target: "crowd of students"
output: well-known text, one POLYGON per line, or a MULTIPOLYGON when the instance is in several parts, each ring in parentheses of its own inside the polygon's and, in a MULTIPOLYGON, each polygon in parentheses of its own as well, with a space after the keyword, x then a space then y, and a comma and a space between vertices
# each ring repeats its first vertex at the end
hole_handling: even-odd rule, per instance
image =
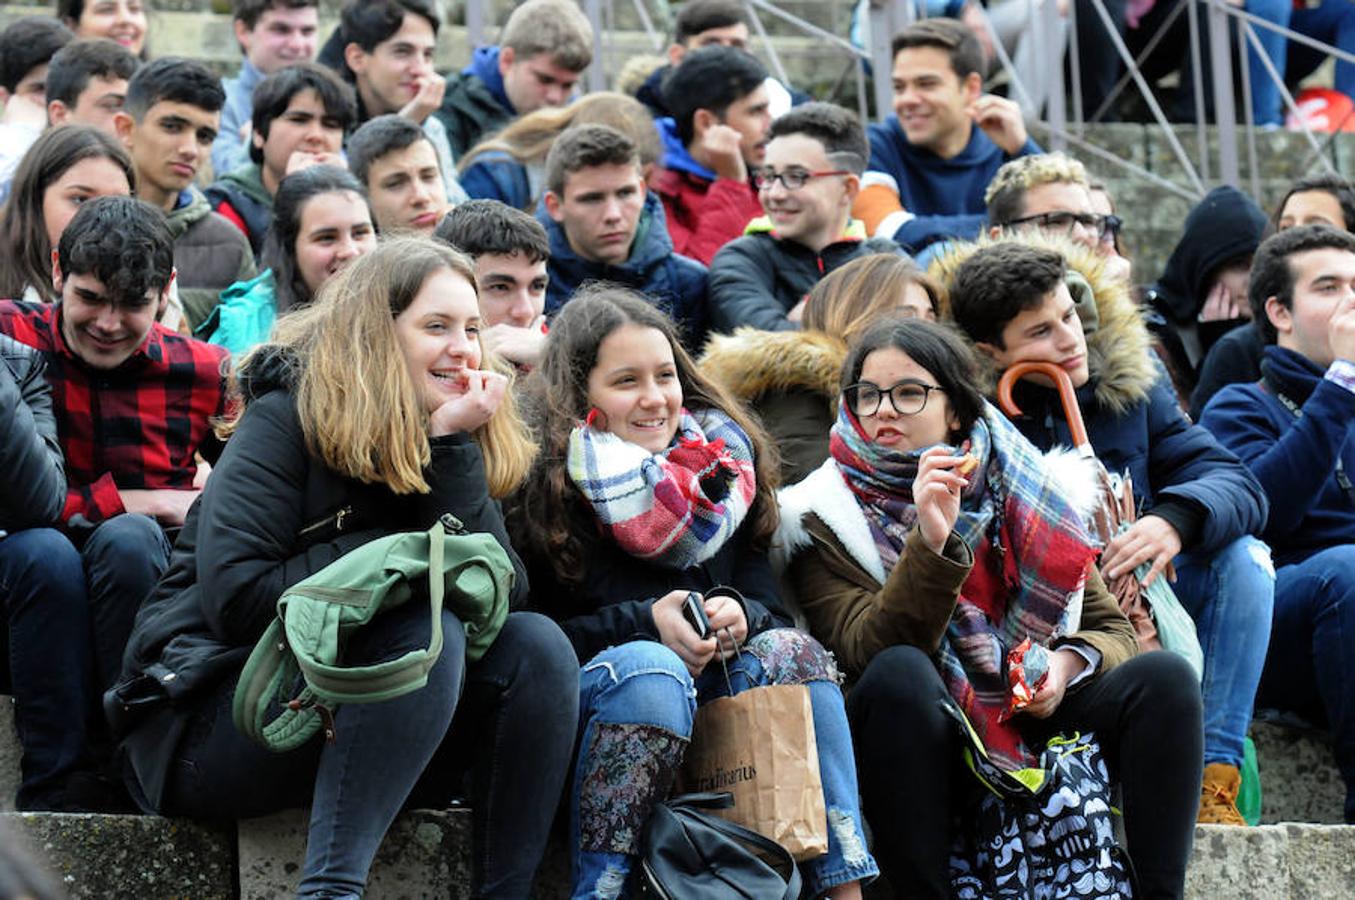
MULTIPOLYGON (((925 19, 894 37, 894 113, 873 126, 777 83, 751 54, 743 3, 688 0, 665 64, 637 80, 639 94, 572 95, 591 60, 591 25, 568 0, 528 0, 462 72, 433 71, 438 10, 425 0, 353 1, 322 48, 313 0, 235 0, 241 72, 221 82, 191 59, 148 56, 146 10, 133 0, 101 1, 19 21, 2 34, 6 127, 31 130, 23 147, 5 140, 0 245, 0 589, 7 684, 24 750, 18 808, 229 818, 310 806, 301 896, 360 896, 380 839, 403 806, 471 801, 476 896, 526 897, 559 807, 567 815, 574 897, 618 897, 633 888, 646 820, 673 789, 699 705, 760 685, 807 686, 829 827, 827 852, 803 865, 813 896, 852 897, 882 872, 900 897, 948 896, 949 823, 976 798, 944 700, 959 704, 996 762, 1020 769, 1058 732, 1094 731, 1121 791, 1128 846, 1144 896, 1181 897, 1195 822, 1238 824, 1245 735, 1258 706, 1327 726, 1355 817, 1355 264, 1355 189, 1337 177, 1301 180, 1268 218, 1246 194, 1225 185, 1199 202, 1161 278, 1144 277, 1121 253, 1113 200, 1076 159, 1034 145, 1015 101, 983 93, 983 45, 958 19, 925 19), (425 529, 444 512, 498 539, 517 571, 507 622, 487 653, 468 659, 461 624, 444 609, 444 648, 423 689, 392 701, 339 707, 331 739, 272 754, 234 729, 230 702, 244 662, 286 589, 377 536, 425 529), (993 406, 998 376, 1024 362, 1053 363, 1070 381, 1094 456, 1131 486, 1139 518, 1103 541, 1089 522, 1089 471, 1058 453, 1075 440, 1051 380, 1019 381, 1013 420, 993 406), (1201 674, 1174 652, 1143 649, 1110 587, 1169 578, 1204 651, 1201 674), (1004 659, 1027 636, 1048 650, 1048 673, 1015 717, 1004 659), (690 591, 700 594, 713 635, 701 637, 682 612, 690 591)), ((429 617, 408 606, 379 615, 344 650, 351 664, 378 662, 428 644, 429 617)))

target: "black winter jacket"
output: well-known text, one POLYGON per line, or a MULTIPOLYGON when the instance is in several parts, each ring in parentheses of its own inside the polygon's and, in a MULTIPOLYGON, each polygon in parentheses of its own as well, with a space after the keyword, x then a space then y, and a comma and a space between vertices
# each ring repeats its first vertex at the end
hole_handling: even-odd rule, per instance
POLYGON ((0 538, 8 530, 55 525, 60 522, 66 496, 66 483, 50 388, 44 376, 45 363, 39 351, 24 345, 5 335, 0 335, 0 467, 6 486, 0 493, 0 538))
POLYGON ((588 567, 578 584, 561 584, 549 566, 537 558, 530 562, 533 605, 556 620, 572 643, 581 665, 608 647, 636 640, 660 641, 652 613, 653 601, 673 590, 693 590, 704 593, 717 586, 735 587, 743 596, 749 637, 772 628, 791 625, 780 601, 779 588, 766 554, 752 550, 746 542, 747 526, 741 527, 714 556, 701 564, 679 571, 629 555, 613 541, 600 538, 590 543, 586 556, 588 567))
POLYGON ((249 652, 276 613, 276 602, 282 592, 363 543, 395 532, 427 529, 442 513, 452 512, 469 530, 492 533, 506 549, 518 573, 511 606, 521 606, 527 594, 526 572, 509 544, 498 502, 490 498, 479 445, 463 433, 432 440, 432 459, 425 476, 433 491, 426 495, 396 495, 384 486, 363 484, 334 472, 308 452, 292 395, 280 375, 281 365, 273 359, 242 379, 248 404, 237 431, 229 440, 200 500, 190 510, 163 578, 139 612, 124 656, 122 678, 104 701, 117 729, 131 729, 122 745, 141 789, 140 805, 153 812, 160 808, 167 769, 172 763, 194 698, 236 675, 249 652), (122 717, 131 703, 136 720, 122 717))
POLYGON ((744 236, 725 245, 712 260, 709 277, 709 301, 712 332, 731 333, 741 325, 774 332, 796 330, 799 326, 785 315, 800 302, 826 274, 860 256, 884 252, 902 252, 894 241, 880 238, 863 239, 864 230, 849 227, 849 233, 859 231, 825 247, 820 254, 797 242, 778 238, 772 233, 767 218, 753 220, 744 236))

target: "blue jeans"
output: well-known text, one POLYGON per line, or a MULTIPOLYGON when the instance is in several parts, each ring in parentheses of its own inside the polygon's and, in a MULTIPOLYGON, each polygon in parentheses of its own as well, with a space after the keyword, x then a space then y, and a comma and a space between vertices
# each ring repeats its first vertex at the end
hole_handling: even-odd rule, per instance
MULTIPOLYGON (((1284 111, 1279 86, 1270 76, 1250 40, 1246 40, 1246 57, 1252 96, 1252 112, 1255 125, 1278 125, 1283 123, 1284 111)), ((1285 78, 1288 40, 1284 35, 1253 24, 1256 35, 1279 76, 1285 78)), ((1293 6, 1291 0, 1246 0, 1245 7, 1247 12, 1277 25, 1288 27, 1293 6)))
MULTIPOLYGON (((1355 52, 1355 5, 1347 0, 1323 0, 1315 7, 1307 7, 1292 10, 1289 26, 1295 31, 1348 52, 1355 52)), ((1327 58, 1328 54, 1295 42, 1289 49, 1288 66, 1285 72, 1287 82, 1296 83, 1309 75, 1327 58)), ((1355 100, 1355 65, 1338 59, 1335 66, 1334 87, 1355 100)))
POLYGON ((818 896, 838 884, 872 880, 879 870, 865 847, 852 746, 842 697, 831 658, 814 639, 793 629, 776 629, 749 639, 740 657, 728 663, 729 685, 719 664, 714 663, 694 682, 675 652, 656 642, 636 641, 604 650, 583 666, 580 678, 580 750, 571 797, 571 836, 574 898, 613 898, 621 896, 641 847, 642 830, 655 804, 663 800, 671 788, 691 731, 696 705, 759 685, 804 683, 809 689, 829 824, 829 852, 801 865, 811 896, 818 896))
POLYGON ((168 565, 171 546, 159 524, 152 518, 141 514, 123 513, 102 522, 85 537, 81 549, 93 626, 96 682, 101 691, 108 690, 117 682, 121 669, 122 657, 140 606, 153 589, 168 565))
POLYGON ((1338 767, 1346 784, 1345 821, 1355 825, 1355 545, 1341 545, 1324 550, 1299 563, 1283 566, 1277 571, 1273 631, 1257 705, 1294 711, 1318 722, 1325 721, 1330 727, 1338 767))
POLYGON ((90 768, 89 730, 99 707, 93 672, 93 634, 81 556, 65 535, 53 529, 38 528, 12 533, 0 540, 0 598, 5 616, 0 622, 0 635, 8 637, 8 678, 16 703, 16 724, 22 748, 22 779, 16 803, 20 810, 54 809, 62 805, 62 790, 69 775, 90 768))
MULTIPOLYGON (((458 789, 450 785, 469 767, 471 773, 475 848, 472 873, 473 897, 527 898, 567 774, 574 733, 577 666, 572 648, 554 623, 533 613, 510 613, 496 641, 478 663, 466 664, 464 628, 452 612, 443 610, 444 648, 423 689, 384 702, 342 705, 335 713, 335 742, 316 738, 291 753, 273 753, 244 737, 231 721, 234 677, 195 701, 160 814, 209 818, 245 818, 292 807, 311 805, 307 850, 299 892, 302 897, 360 897, 369 867, 390 825, 411 794, 420 803, 442 807, 458 789)), ((430 628, 427 604, 410 603, 379 615, 356 634, 344 652, 349 664, 361 665, 395 657, 428 643, 430 628)))
POLYGON ((1255 696, 1265 661, 1271 626, 1275 578, 1267 545, 1253 537, 1246 535, 1214 553, 1183 553, 1176 558, 1177 581, 1173 587, 1183 606, 1194 619, 1204 656, 1202 688, 1204 711, 1204 762, 1242 766, 1243 743, 1252 715, 1255 696))

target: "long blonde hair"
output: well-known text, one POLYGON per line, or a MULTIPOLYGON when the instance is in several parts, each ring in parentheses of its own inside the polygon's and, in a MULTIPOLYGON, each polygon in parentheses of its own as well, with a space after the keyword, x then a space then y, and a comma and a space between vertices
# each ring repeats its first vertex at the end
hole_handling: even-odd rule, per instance
MULTIPOLYGON (((431 492, 423 474, 432 459, 428 431, 429 414, 410 375, 392 320, 411 305, 427 278, 440 269, 450 269, 475 287, 473 268, 464 254, 425 237, 400 237, 381 242, 376 249, 354 260, 325 283, 312 303, 280 317, 270 342, 255 349, 241 361, 240 372, 248 373, 255 361, 280 356, 289 361, 294 376, 293 391, 307 448, 337 473, 363 482, 384 484, 397 494, 431 492)), ((523 481, 537 450, 529 438, 510 387, 493 417, 471 435, 481 449, 491 496, 507 496, 523 481)), ((482 348, 481 368, 513 376, 511 367, 482 348)), ((222 429, 229 434, 238 421, 238 415, 222 429)))
POLYGON ((642 166, 658 163, 662 155, 662 143, 651 114, 641 102, 630 96, 614 92, 600 92, 587 95, 564 107, 544 107, 519 118, 488 139, 474 146, 460 161, 458 168, 462 172, 481 155, 490 152, 503 152, 522 164, 543 164, 553 142, 565 129, 582 124, 602 124, 616 128, 636 143, 642 166))
POLYGON ((877 320, 898 310, 899 299, 908 283, 915 283, 925 291, 938 318, 946 315, 948 307, 945 291, 936 280, 921 270, 910 257, 892 253, 876 253, 857 258, 831 272, 816 284, 806 302, 802 323, 803 329, 824 332, 838 337, 849 345, 877 320))

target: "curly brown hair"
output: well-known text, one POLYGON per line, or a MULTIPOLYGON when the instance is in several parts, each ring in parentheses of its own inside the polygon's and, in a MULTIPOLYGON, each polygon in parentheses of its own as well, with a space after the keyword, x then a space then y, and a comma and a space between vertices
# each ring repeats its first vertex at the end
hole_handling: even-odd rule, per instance
POLYGON ((587 568, 588 548, 601 537, 596 521, 567 472, 566 459, 569 436, 589 411, 588 384, 602 341, 619 327, 630 324, 661 331, 672 349, 685 406, 690 409, 716 409, 727 415, 748 435, 755 459, 757 490, 744 525, 751 548, 765 552, 779 522, 775 493, 779 480, 779 459, 762 429, 736 399, 700 372, 681 344, 672 321, 641 293, 610 283, 592 283, 578 290, 553 320, 541 362, 526 383, 526 414, 541 449, 509 513, 515 547, 538 562, 549 566, 560 584, 578 584, 587 568))

